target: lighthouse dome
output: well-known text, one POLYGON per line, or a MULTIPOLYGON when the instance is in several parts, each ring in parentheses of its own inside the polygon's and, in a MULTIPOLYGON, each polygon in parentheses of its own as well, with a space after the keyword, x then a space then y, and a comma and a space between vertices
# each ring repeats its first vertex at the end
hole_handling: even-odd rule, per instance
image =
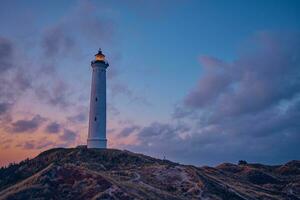
POLYGON ((97 54, 95 54, 95 61, 105 61, 105 56, 102 52, 100 47, 97 54))

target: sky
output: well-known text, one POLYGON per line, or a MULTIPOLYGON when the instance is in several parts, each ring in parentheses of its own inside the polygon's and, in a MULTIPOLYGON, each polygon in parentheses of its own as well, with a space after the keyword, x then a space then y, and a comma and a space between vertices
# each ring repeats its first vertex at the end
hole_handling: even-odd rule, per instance
POLYGON ((199 166, 208 165, 213 166, 225 162, 235 163, 239 160, 268 164, 279 164, 300 158, 300 1, 294 0, 233 0, 229 1, 217 0, 151 0, 97 1, 89 0, 69 1, 65 0, 43 1, 0 0, 0 166, 34 157, 47 149, 59 147, 73 147, 86 144, 91 80, 91 61, 100 46, 110 65, 107 71, 107 135, 109 148, 125 149, 185 164, 193 164, 199 166))

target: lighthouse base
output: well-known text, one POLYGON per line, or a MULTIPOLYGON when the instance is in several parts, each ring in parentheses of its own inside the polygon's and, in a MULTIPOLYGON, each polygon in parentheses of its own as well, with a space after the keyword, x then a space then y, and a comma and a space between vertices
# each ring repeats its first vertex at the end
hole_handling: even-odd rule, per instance
POLYGON ((87 142, 87 148, 102 148, 106 149, 107 147, 107 139, 101 139, 95 138, 93 139, 88 139, 87 142))

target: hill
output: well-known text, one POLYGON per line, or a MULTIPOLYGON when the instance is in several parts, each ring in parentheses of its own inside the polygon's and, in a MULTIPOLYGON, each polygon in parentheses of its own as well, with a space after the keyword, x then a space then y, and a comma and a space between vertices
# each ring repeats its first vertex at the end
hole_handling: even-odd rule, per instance
POLYGON ((126 151, 111 149, 87 149, 82 147, 69 149, 59 148, 46 151, 32 159, 0 169, 0 199, 111 199, 120 199, 124 200, 139 199, 164 199, 168 200, 213 199, 247 200, 262 199, 300 199, 300 161, 291 161, 284 165, 272 166, 257 164, 244 164, 238 165, 227 163, 222 164, 216 167, 197 167, 189 165, 183 165, 165 160, 156 159, 151 157, 126 151))

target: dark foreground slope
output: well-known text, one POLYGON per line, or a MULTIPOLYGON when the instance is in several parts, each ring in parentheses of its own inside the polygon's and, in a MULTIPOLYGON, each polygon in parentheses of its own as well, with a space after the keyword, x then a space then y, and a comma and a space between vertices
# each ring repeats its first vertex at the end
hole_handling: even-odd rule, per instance
POLYGON ((243 199, 300 199, 300 161, 293 161, 281 166, 270 166, 255 164, 240 165, 228 164, 219 165, 215 168, 180 165, 169 161, 156 159, 143 155, 130 152, 110 149, 102 150, 81 148, 67 149, 60 148, 46 151, 35 158, 0 170, 0 199, 115 199, 164 199, 168 200, 175 199, 228 199, 232 200, 243 199))

